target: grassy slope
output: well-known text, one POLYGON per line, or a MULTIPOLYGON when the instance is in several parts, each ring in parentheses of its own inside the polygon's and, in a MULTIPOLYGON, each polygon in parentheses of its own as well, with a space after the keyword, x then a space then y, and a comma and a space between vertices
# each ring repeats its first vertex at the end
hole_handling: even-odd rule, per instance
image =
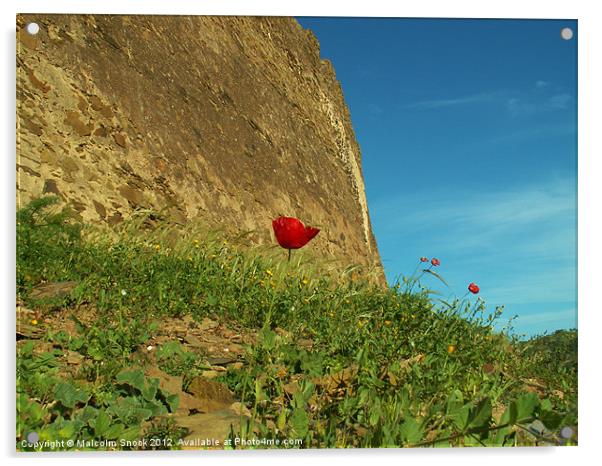
MULTIPOLYGON (((546 444, 562 441, 557 434, 560 427, 576 425, 576 362, 555 366, 552 357, 542 366, 546 343, 521 344, 491 329, 501 311, 487 314, 482 299, 460 300, 439 307, 414 279, 387 290, 371 285, 357 268, 339 274, 326 263, 298 253, 289 265, 279 249, 245 247, 243 237, 225 239, 225 235, 193 227, 177 230, 166 227, 145 228, 151 217, 145 215, 113 234, 95 232, 69 220, 67 212, 54 210, 50 198, 35 201, 18 213, 17 293, 27 306, 49 313, 53 309, 94 304, 97 321, 54 343, 54 351, 75 350, 89 363, 86 370, 67 378, 53 362, 53 352, 36 353, 31 343, 20 347, 18 365, 18 442, 29 431, 40 428, 48 438, 73 435, 94 437, 97 418, 102 426, 115 424, 118 412, 110 407, 122 396, 147 403, 144 418, 158 421, 152 425, 168 435, 177 435, 165 420, 171 401, 159 393, 143 397, 144 383, 127 393, 116 393, 115 377, 131 364, 131 354, 153 334, 153 321, 164 316, 208 317, 259 330, 259 342, 247 350, 245 367, 229 371, 222 378, 253 413, 252 423, 243 430, 268 438, 303 438, 305 447, 546 444), (36 283, 73 280, 79 284, 67 297, 38 302, 29 296, 36 283), (543 436, 526 432, 541 425, 531 423, 538 418, 549 429, 543 436)), ((124 417, 121 435, 141 435, 133 429, 139 419, 124 417)), ((181 369, 184 374, 195 370, 193 357, 181 369)))

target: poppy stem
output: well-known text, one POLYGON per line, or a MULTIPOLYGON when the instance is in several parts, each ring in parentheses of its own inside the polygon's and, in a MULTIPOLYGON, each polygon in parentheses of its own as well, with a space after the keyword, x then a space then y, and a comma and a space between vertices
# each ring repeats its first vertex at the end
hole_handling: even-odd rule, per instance
POLYGON ((291 251, 293 250, 289 249, 288 250, 288 261, 290 264, 291 255, 291 251))

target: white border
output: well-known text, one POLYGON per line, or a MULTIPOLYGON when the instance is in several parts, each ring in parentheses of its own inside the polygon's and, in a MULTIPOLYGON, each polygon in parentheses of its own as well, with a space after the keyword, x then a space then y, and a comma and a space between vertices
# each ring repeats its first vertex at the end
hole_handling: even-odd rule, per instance
MULTIPOLYGON (((602 155, 600 139, 600 85, 601 29, 600 18, 594 8, 595 2, 573 0, 557 1, 541 1, 507 0, 502 2, 465 0, 404 2, 391 0, 349 1, 306 0, 301 2, 234 0, 189 1, 179 0, 104 0, 100 2, 65 0, 41 1, 24 0, 17 2, 2 2, 2 71, 0 75, 3 107, 1 113, 4 146, 2 178, 3 257, 2 278, 3 313, 5 317, 3 349, 7 371, 3 390, 2 442, 4 454, 11 463, 17 460, 14 455, 14 358, 14 334, 9 321, 14 303, 14 244, 15 178, 14 164, 15 124, 14 67, 15 49, 14 36, 16 12, 72 13, 199 14, 242 15, 455 17, 476 18, 549 18, 578 19, 579 65, 579 273, 580 399, 579 447, 554 449, 492 449, 417 451, 410 450, 278 452, 210 452, 203 454, 192 452, 161 453, 134 455, 136 462, 162 464, 176 460, 186 464, 212 463, 227 464, 304 464, 320 460, 362 464, 373 459, 386 463, 455 464, 482 464, 484 460, 491 465, 521 462, 563 464, 587 460, 594 456, 597 437, 600 432, 600 370, 598 341, 601 334, 599 296, 595 293, 602 280, 594 267, 601 263, 599 239, 602 235, 599 222, 601 173, 599 159, 602 155)), ((111 459, 130 463, 131 456, 104 454, 54 455, 45 455, 43 461, 55 464, 85 461, 96 465, 111 459)), ((29 463, 34 458, 20 456, 20 464, 29 463)))

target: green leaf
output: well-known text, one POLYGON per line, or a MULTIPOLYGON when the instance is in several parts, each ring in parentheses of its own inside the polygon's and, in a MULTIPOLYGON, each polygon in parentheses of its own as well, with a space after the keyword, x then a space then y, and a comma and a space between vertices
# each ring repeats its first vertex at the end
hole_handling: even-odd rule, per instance
POLYGON ((184 352, 181 345, 179 341, 168 341, 161 345, 158 350, 157 354, 161 359, 173 357, 175 355, 182 355, 184 352))
POLYGON ((73 338, 69 343, 68 348, 73 351, 77 351, 82 348, 85 342, 84 338, 80 337, 78 338, 73 338))
POLYGON ((268 399, 268 398, 263 390, 262 386, 262 382, 258 377, 255 381, 255 397, 257 401, 262 401, 268 399))
POLYGON ((208 295, 205 301, 207 305, 211 306, 215 306, 219 301, 217 297, 213 295, 208 295))
POLYGON ((139 438, 140 434, 140 427, 136 426, 124 430, 119 437, 124 440, 127 441, 133 441, 139 438))
POLYGON ((468 423, 470 427, 474 428, 478 428, 482 427, 487 426, 491 418, 492 412, 492 407, 491 402, 489 398, 483 398, 471 411, 468 423))
POLYGON ((290 424, 295 434, 299 438, 304 438, 308 431, 308 427, 309 423, 307 415, 305 410, 297 408, 298 409, 294 409, 293 413, 290 419, 290 424))
POLYGON ((121 436, 121 435, 124 430, 124 425, 119 423, 118 423, 111 426, 105 431, 104 438, 109 439, 115 439, 121 436))
POLYGON ((89 357, 90 357, 96 361, 101 361, 104 357, 104 355, 101 349, 95 346, 93 347, 89 347, 87 352, 89 357))
POLYGON ((451 414, 451 413, 455 412, 464 406, 464 402, 462 392, 456 389, 450 394, 447 400, 446 410, 447 414, 451 414))
POLYGON ((148 401, 154 400, 156 396, 159 383, 159 379, 155 378, 147 380, 147 382, 141 391, 142 396, 148 401))
POLYGON ((172 412, 172 413, 176 411, 179 405, 179 395, 177 394, 171 394, 166 396, 165 397, 167 404, 168 402, 170 412, 172 412))
POLYGON ((264 326, 258 333, 258 338, 262 346, 265 350, 269 351, 275 348, 276 344, 276 340, 277 334, 268 327, 264 326))
POLYGON ((552 402, 547 398, 540 401, 540 409, 543 411, 552 411, 553 407, 552 402))
POLYGON ((467 404, 448 415, 457 428, 463 431, 468 427, 471 404, 467 404))
POLYGON ((551 431, 558 429, 562 422, 564 417, 562 414, 556 412, 550 411, 545 411, 540 414, 539 418, 546 428, 551 431))
POLYGON ((380 423, 381 418, 381 414, 380 409, 374 409, 374 408, 370 410, 369 423, 371 426, 375 426, 380 423))
POLYGON ((516 423, 516 406, 515 402, 511 402, 502 415, 500 419, 499 425, 503 425, 508 424, 508 426, 500 428, 497 430, 495 438, 495 444, 498 445, 503 446, 505 442, 508 435, 513 432, 512 426, 516 423))
POLYGON ((463 396, 460 390, 454 390, 448 398, 446 406, 446 414, 459 430, 465 430, 468 425, 468 421, 470 412, 470 404, 464 404, 463 396))
POLYGON ((127 369, 117 374, 116 378, 117 382, 123 383, 129 385, 134 388, 142 392, 145 387, 145 383, 144 374, 141 369, 137 369, 129 370, 127 369))
POLYGON ((68 408, 73 408, 77 402, 85 402, 89 399, 89 395, 85 391, 81 389, 76 387, 70 383, 66 382, 59 382, 55 389, 55 399, 59 401, 64 406, 68 408))
POLYGON ((59 428, 58 432, 58 436, 63 439, 72 439, 75 433, 75 427, 73 422, 71 421, 67 421, 63 423, 63 425, 59 428))
POLYGON ((446 429, 441 431, 437 437, 438 438, 440 438, 440 440, 436 440, 432 445, 436 448, 446 448, 450 447, 450 441, 448 438, 452 435, 453 431, 450 429, 446 429))
POLYGON ((503 414, 500 421, 500 424, 504 424, 509 423, 507 424, 513 425, 516 423, 517 415, 517 409, 516 402, 512 401, 503 414))
POLYGON ((85 406, 81 412, 79 417, 83 422, 87 424, 98 415, 98 409, 88 405, 89 406, 85 406))
POLYGON ((407 417, 400 427, 399 433, 403 442, 405 443, 414 444, 418 442, 422 439, 423 433, 423 429, 420 423, 411 417, 407 417))
MULTIPOLYGON (((133 415, 136 422, 141 422, 146 420, 153 416, 153 410, 145 408, 138 408, 134 410, 133 415)), ((163 414, 161 413, 157 413, 154 415, 163 414)))
POLYGON ((530 419, 534 417, 534 412, 535 408, 539 405, 539 400, 536 394, 532 393, 527 393, 520 396, 516 401, 517 417, 516 415, 517 422, 523 422, 530 419))
POLYGON ((357 402, 356 406, 359 408, 366 404, 370 394, 370 390, 367 388, 363 386, 359 388, 358 393, 357 402))
POLYGON ((284 408, 282 408, 278 417, 276 425, 279 430, 282 431, 286 426, 286 418, 288 410, 284 408))
POLYGON ((24 345, 19 348, 18 352, 19 354, 19 358, 24 358, 32 356, 34 345, 34 341, 32 340, 28 340, 24 345))
POLYGON ((107 414, 105 410, 100 410, 97 416, 93 421, 92 426, 94 429, 95 436, 99 438, 104 438, 106 433, 109 429, 111 424, 111 418, 109 414, 107 414))
MULTIPOLYGON (((127 423, 129 419, 133 414, 135 408, 131 404, 126 401, 121 401, 121 402, 110 405, 110 411, 122 421, 122 422, 127 423)), ((131 398, 127 398, 124 400, 128 400, 131 398)))

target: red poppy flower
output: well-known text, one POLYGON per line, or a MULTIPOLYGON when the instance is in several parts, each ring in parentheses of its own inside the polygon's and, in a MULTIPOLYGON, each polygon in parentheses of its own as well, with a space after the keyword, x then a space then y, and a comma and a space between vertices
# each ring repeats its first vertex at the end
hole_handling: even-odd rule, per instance
POLYGON ((306 227, 299 219, 291 217, 280 217, 272 221, 273 229, 277 240, 281 247, 288 249, 298 249, 304 246, 319 233, 319 229, 311 227, 306 227))
POLYGON ((422 262, 428 262, 428 258, 426 257, 421 257, 420 260, 422 262))
POLYGON ((468 287, 468 289, 471 293, 475 294, 479 293, 480 289, 475 283, 470 283, 468 287))
POLYGON ((440 265, 440 261, 438 259, 434 258, 431 260, 431 264, 434 266, 438 266, 440 265))

